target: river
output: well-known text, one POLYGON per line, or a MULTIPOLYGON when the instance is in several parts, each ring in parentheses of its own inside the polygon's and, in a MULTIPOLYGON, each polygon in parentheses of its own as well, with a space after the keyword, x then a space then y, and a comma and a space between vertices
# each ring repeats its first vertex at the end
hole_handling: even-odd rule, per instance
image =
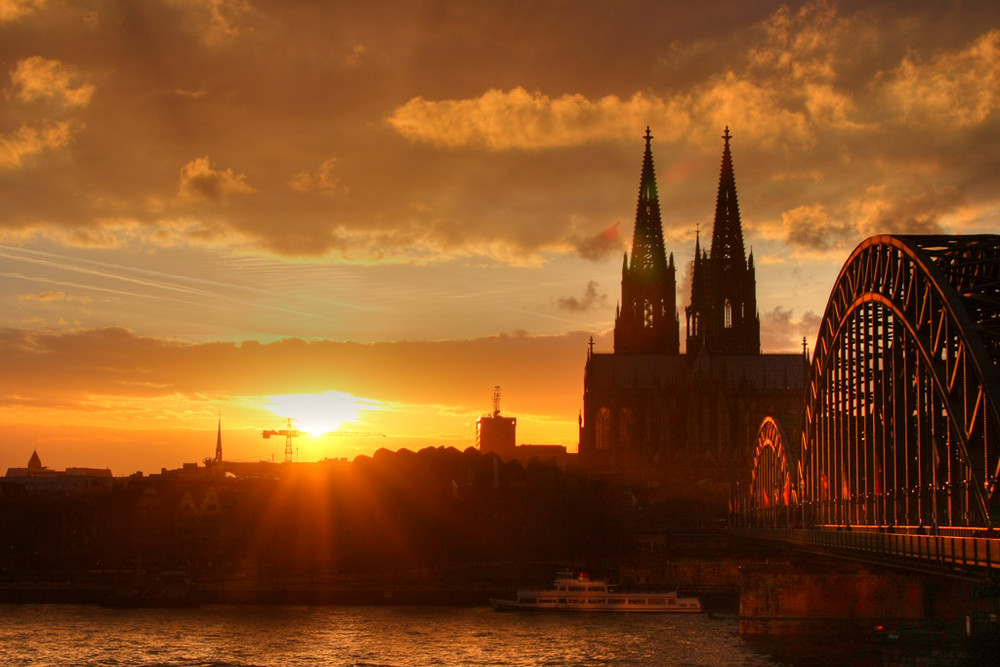
POLYGON ((212 605, 186 609, 113 609, 90 605, 0 605, 0 662, 5 665, 256 667, 314 665, 458 666, 463 665, 599 665, 603 666, 716 665, 768 666, 786 664, 739 636, 736 619, 714 619, 706 614, 647 615, 499 613, 487 608, 372 606, 252 606, 212 605))

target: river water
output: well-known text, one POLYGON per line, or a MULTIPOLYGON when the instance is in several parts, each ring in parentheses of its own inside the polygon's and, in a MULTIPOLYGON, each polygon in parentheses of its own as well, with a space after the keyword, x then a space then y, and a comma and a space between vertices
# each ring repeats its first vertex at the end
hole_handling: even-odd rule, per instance
POLYGON ((778 659, 753 647, 739 635, 735 619, 716 620, 706 614, 628 615, 589 614, 499 613, 485 607, 467 608, 441 607, 231 606, 215 605, 189 609, 109 609, 94 605, 0 605, 0 662, 4 665, 48 665, 257 667, 311 665, 457 666, 462 665, 632 665, 733 665, 766 666, 784 664, 778 659))

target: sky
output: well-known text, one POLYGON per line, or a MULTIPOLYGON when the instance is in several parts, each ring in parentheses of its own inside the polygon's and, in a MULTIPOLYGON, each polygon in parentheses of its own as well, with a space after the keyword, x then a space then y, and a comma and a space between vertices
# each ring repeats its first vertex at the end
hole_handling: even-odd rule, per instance
POLYGON ((764 352, 810 350, 831 288, 850 251, 871 234, 996 233, 1000 198, 1000 7, 993 1, 927 0, 774 2, 482 1, 313 2, 280 0, 0 0, 0 470, 24 466, 35 449, 47 467, 110 467, 115 474, 148 473, 213 456, 220 419, 227 460, 283 459, 284 440, 260 436, 295 417, 303 433, 293 442, 297 461, 352 457, 386 447, 473 446, 476 418, 489 412, 497 385, 504 415, 517 417, 517 443, 577 445, 586 349, 609 351, 624 254, 631 240, 646 127, 650 127, 666 245, 678 267, 678 305, 690 302, 690 265, 699 228, 710 239, 725 127, 729 127, 745 242, 755 257, 764 352))

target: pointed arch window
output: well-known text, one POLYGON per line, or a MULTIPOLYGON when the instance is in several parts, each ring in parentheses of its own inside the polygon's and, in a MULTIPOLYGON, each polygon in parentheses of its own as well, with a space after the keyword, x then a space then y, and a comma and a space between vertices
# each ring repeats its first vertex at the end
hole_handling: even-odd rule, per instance
POLYGON ((728 329, 733 327, 733 306, 730 300, 726 299, 724 305, 724 328, 728 329))
POLYGON ((626 407, 621 409, 618 427, 618 441, 623 446, 628 447, 631 439, 630 436, 632 429, 632 412, 630 408, 626 407))
POLYGON ((643 305, 643 324, 644 328, 651 328, 654 326, 655 310, 653 302, 649 300, 644 300, 643 305))
POLYGON ((595 448, 599 450, 609 449, 611 445, 611 411, 606 407, 600 407, 597 413, 595 439, 595 448))

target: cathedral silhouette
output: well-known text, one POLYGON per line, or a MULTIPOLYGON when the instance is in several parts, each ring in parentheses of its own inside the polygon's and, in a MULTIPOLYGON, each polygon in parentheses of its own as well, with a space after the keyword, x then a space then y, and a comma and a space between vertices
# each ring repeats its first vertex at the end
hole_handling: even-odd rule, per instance
POLYGON ((806 352, 790 354, 762 354, 760 348, 760 321, 756 303, 756 280, 752 251, 747 259, 738 204, 729 132, 726 128, 710 250, 704 251, 697 233, 692 265, 690 303, 685 307, 686 351, 680 352, 680 319, 676 303, 676 270, 673 253, 666 254, 651 145, 653 136, 647 127, 631 254, 625 255, 622 271, 621 301, 616 311, 613 354, 588 351, 579 434, 580 463, 587 468, 623 474, 632 482, 665 496, 696 498, 713 503, 726 503, 731 491, 731 472, 752 458, 755 435, 761 420, 770 413, 793 427, 799 423, 808 363, 806 352))

